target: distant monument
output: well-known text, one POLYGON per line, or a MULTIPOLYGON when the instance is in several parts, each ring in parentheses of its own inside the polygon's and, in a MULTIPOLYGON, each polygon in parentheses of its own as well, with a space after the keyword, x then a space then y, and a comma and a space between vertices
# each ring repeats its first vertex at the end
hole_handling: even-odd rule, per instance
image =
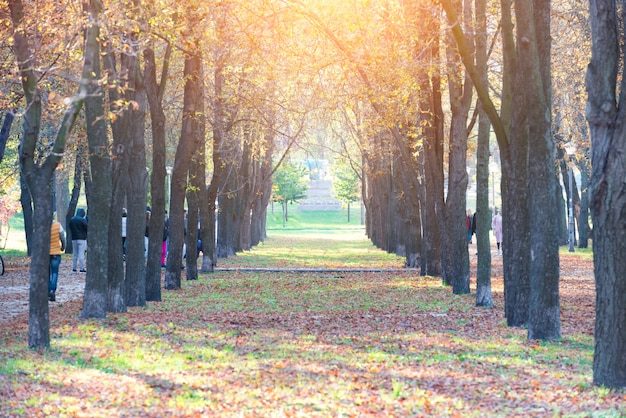
POLYGON ((309 188, 306 193, 306 197, 299 202, 298 210, 304 211, 321 210, 319 211, 337 210, 341 210, 342 202, 332 197, 332 180, 328 174, 328 160, 307 160, 304 162, 308 169, 310 181, 309 188))

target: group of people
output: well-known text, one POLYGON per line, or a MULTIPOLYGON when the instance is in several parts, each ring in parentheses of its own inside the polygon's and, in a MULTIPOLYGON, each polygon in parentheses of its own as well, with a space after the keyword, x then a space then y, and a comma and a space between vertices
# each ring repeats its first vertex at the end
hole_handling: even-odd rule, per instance
MULTIPOLYGON (((86 215, 85 209, 79 208, 71 219, 68 225, 72 240, 72 271, 76 273, 78 268, 81 273, 86 272, 86 266, 85 255, 87 248, 87 243, 88 221, 86 215)), ((57 221, 55 215, 51 226, 50 249, 49 280, 48 295, 49 301, 55 301, 60 263, 61 263, 61 254, 65 251, 66 245, 66 236, 65 231, 61 224, 57 221)), ((167 250, 168 232, 169 220, 166 213, 166 219, 163 234, 161 261, 162 267, 165 267, 167 250)), ((127 212, 124 207, 122 215, 122 240, 123 256, 125 260, 126 252, 127 222, 127 212)), ((151 210, 149 205, 146 210, 145 245, 145 255, 147 258, 148 240, 150 228, 151 210)))
MULTIPOLYGON (((491 228, 493 232, 496 239, 497 249, 497 255, 501 255, 502 239, 502 217, 500 212, 496 207, 494 214, 492 218, 491 228)), ((466 223, 468 243, 471 244, 473 235, 476 234, 476 229, 477 213, 473 214, 472 213, 471 209, 467 209, 466 223)))
MULTIPOLYGON (((77 272, 77 267, 81 273, 86 272, 86 264, 85 255, 87 247, 87 241, 88 223, 85 210, 83 208, 79 208, 71 219, 68 226, 72 240, 72 252, 73 254, 72 267, 73 272, 77 272)), ((51 227, 50 244, 49 278, 48 295, 49 301, 55 301, 60 263, 61 263, 61 254, 65 251, 66 245, 66 237, 65 230, 57 220, 54 216, 51 227)))

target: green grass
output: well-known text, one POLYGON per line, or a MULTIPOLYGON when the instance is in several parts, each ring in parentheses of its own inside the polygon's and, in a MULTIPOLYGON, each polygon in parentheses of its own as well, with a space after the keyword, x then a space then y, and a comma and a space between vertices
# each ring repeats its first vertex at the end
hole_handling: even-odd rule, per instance
POLYGON ((591 261, 593 260, 593 250, 591 240, 588 248, 581 248, 575 247, 574 252, 569 252, 569 245, 559 247, 559 254, 563 256, 567 255, 568 256, 572 256, 580 258, 591 261))
POLYGON ((304 229, 296 230, 268 229, 268 235, 264 242, 248 251, 242 252, 233 257, 218 260, 218 267, 229 267, 233 266, 265 268, 276 267, 284 268, 293 267, 320 268, 335 268, 339 267, 354 268, 401 268, 404 262, 404 258, 383 252, 373 246, 366 236, 363 227, 353 229, 334 229, 322 230, 304 229), (273 245, 278 239, 281 245, 273 245))
POLYGON ((9 219, 9 234, 5 243, 4 239, 0 240, 0 244, 5 247, 0 249, 4 257, 22 257, 26 255, 26 240, 24 230, 24 222, 22 213, 20 212, 9 219))
POLYGON ((298 204, 290 204, 287 212, 289 217, 283 228, 283 213, 280 205, 276 204, 272 205, 268 206, 267 223, 267 230, 285 229, 288 230, 313 229, 342 229, 365 228, 361 224, 361 205, 352 203, 350 211, 350 222, 348 222, 348 212, 345 206, 342 210, 334 211, 301 211, 297 209, 298 204))

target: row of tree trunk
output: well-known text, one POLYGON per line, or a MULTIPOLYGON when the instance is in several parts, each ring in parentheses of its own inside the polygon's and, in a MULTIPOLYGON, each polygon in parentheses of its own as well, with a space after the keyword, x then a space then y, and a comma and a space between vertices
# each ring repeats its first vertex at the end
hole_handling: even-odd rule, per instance
MULTIPOLYGON (((166 44, 159 81, 154 49, 148 47, 141 56, 135 34, 126 34, 122 48, 113 51, 111 42, 101 43, 100 20, 103 11, 99 2, 87 2, 85 7, 91 23, 87 28, 83 72, 79 91, 62 124, 51 154, 39 165, 35 160, 41 114, 41 102, 30 59, 28 34, 22 32, 23 6, 20 0, 10 2, 15 31, 16 51, 27 101, 20 164, 24 183, 22 198, 25 218, 32 220, 32 228, 26 228, 28 245, 33 261, 31 266, 29 346, 45 347, 50 345, 47 295, 48 275, 48 248, 52 216, 53 174, 64 152, 65 141, 84 103, 87 141, 76 155, 74 185, 65 219, 74 214, 80 193, 81 177, 85 179, 89 221, 87 272, 81 318, 104 318, 108 312, 125 312, 128 306, 144 306, 146 301, 161 301, 161 256, 166 218, 165 182, 166 168, 165 116, 163 102, 172 48, 166 44), (147 105, 150 111, 152 134, 152 174, 148 177, 144 132, 147 105), (128 211, 125 256, 122 241, 122 212, 125 207, 128 211), (149 240, 146 258, 144 239, 147 233, 149 240), (107 89, 98 82, 105 75, 107 89), (148 184, 151 198, 148 206, 148 184)), ((211 116, 204 111, 205 91, 201 52, 197 40, 191 39, 185 52, 183 118, 173 169, 169 206, 169 243, 165 281, 165 289, 180 289, 183 263, 183 244, 187 246, 186 279, 198 278, 196 244, 200 236, 203 246, 202 270, 211 272, 218 259, 249 249, 265 238, 265 211, 270 198, 274 128, 250 123, 235 124, 236 113, 227 107, 225 60, 215 67, 211 116), (206 185, 205 149, 206 119, 211 119, 213 128, 212 156, 213 162, 211 181, 206 185), (184 216, 185 201, 188 208, 188 218, 184 216)), ((188 25, 192 28, 199 16, 190 9, 188 25)), ((127 6, 129 15, 142 4, 136 0, 127 6)), ((264 120, 273 120, 272 111, 268 110, 264 120)))

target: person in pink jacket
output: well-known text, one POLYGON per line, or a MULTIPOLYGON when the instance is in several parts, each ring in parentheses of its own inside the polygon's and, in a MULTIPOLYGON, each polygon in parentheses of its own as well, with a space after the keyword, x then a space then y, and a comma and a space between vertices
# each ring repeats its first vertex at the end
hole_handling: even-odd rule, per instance
POLYGON ((502 217, 497 208, 494 216, 492 219, 492 228, 497 244, 497 255, 501 255, 502 232, 502 217))

